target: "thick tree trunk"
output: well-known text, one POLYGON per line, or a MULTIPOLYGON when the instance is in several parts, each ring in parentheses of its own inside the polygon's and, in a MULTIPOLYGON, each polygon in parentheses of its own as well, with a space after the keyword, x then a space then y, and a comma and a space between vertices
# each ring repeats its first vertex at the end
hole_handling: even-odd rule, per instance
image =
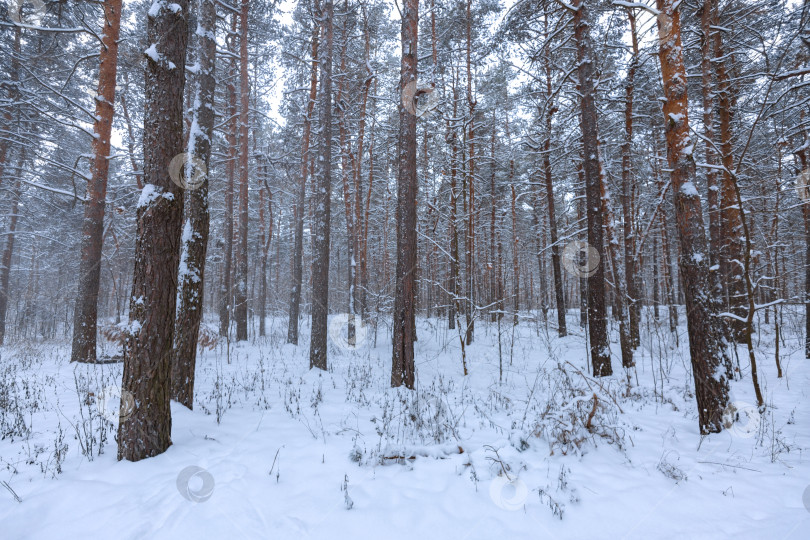
POLYGON ((413 390, 415 382, 414 347, 415 329, 415 299, 417 260, 417 241, 416 234, 417 214, 416 210, 418 190, 416 160, 417 156, 416 127, 417 118, 413 113, 413 104, 404 102, 414 94, 409 90, 417 85, 418 0, 403 0, 401 35, 402 47, 400 93, 403 97, 399 105, 400 127, 399 132, 398 181, 396 214, 397 224, 397 256, 395 301, 393 319, 393 343, 391 387, 404 386, 413 390))
POLYGON ((581 122, 584 152, 584 172, 585 180, 589 246, 597 252, 601 260, 588 278, 588 323, 592 368, 594 376, 612 375, 607 329, 605 298, 605 271, 606 253, 603 247, 603 214, 601 196, 601 179, 598 134, 597 112, 595 99, 593 43, 591 37, 591 25, 589 7, 583 0, 577 0, 575 5, 574 24, 578 66, 579 90, 581 97, 581 122))
POLYGON ((239 196, 237 238, 234 302, 234 317, 236 324, 236 341, 244 341, 248 339, 248 309, 247 294, 248 272, 248 228, 249 142, 249 91, 248 28, 249 0, 241 0, 240 9, 240 102, 239 125, 239 196))
POLYGON ((311 49, 312 59, 310 79, 310 88, 304 121, 302 141, 301 174, 297 188, 297 196, 294 211, 294 219, 295 233, 292 264, 292 285, 290 300, 287 342, 298 345, 300 305, 302 288, 303 268, 303 246, 304 212, 306 201, 306 186, 308 178, 309 164, 309 154, 312 118, 317 93, 318 73, 318 51, 320 26, 313 20, 313 31, 311 49))
POLYGON ((180 9, 170 9, 163 3, 158 11, 147 16, 147 41, 155 54, 147 56, 145 75, 144 156, 144 175, 145 185, 138 203, 134 277, 130 303, 129 337, 124 362, 122 393, 128 392, 133 397, 134 409, 129 417, 121 417, 118 432, 118 458, 135 461, 163 453, 171 445, 170 369, 177 290, 177 275, 183 211, 182 189, 169 178, 169 166, 172 159, 183 151, 183 98, 187 37, 188 0, 175 0, 180 9))
POLYGON ((681 40, 679 2, 675 0, 657 0, 658 10, 662 13, 658 18, 659 40, 659 56, 666 100, 663 107, 666 128, 667 154, 673 191, 675 196, 676 216, 681 245, 680 264, 685 296, 691 360, 698 408, 700 433, 720 432, 723 428, 722 416, 728 404, 728 382, 726 377, 723 340, 716 316, 716 308, 709 276, 709 263, 700 197, 694 184, 695 166, 692 154, 694 148, 689 133, 686 71, 684 66, 681 40))
POLYGON ((195 374, 197 343, 203 311, 205 265, 209 234, 209 210, 208 201, 209 183, 207 172, 210 166, 211 144, 215 119, 214 108, 216 80, 215 67, 216 45, 216 2, 212 0, 196 0, 195 10, 200 31, 194 33, 198 70, 195 76, 194 96, 184 173, 187 188, 184 193, 185 219, 181 248, 181 261, 178 279, 178 305, 176 310, 174 344, 171 372, 171 398, 192 410, 195 374))
POLYGON ((319 148, 316 162, 315 179, 317 186, 314 195, 314 235, 312 277, 313 286, 310 352, 310 368, 327 369, 327 330, 329 286, 331 197, 332 183, 331 177, 332 89, 333 17, 333 0, 324 0, 322 12, 322 38, 323 46, 320 51, 319 62, 321 72, 319 118, 319 148))
POLYGON ((107 184, 111 143, 110 139, 114 110, 118 49, 122 0, 109 0, 104 3, 104 31, 102 35, 102 45, 99 61, 99 78, 95 111, 94 136, 92 143, 93 157, 87 191, 82 228, 82 244, 78 278, 79 282, 74 314, 73 336, 71 361, 96 362, 97 310, 102 253, 107 184))

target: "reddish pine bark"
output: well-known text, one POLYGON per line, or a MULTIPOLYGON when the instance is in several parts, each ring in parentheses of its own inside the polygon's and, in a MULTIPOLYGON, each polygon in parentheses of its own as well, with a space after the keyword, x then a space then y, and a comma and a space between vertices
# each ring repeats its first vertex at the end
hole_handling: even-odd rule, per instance
POLYGON ((657 0, 658 9, 661 13, 658 19, 659 37, 659 55, 666 101, 663 106, 666 129, 667 154, 673 191, 675 196, 676 215, 681 247, 679 260, 685 297, 691 360, 698 408, 700 433, 720 432, 723 428, 722 416, 728 404, 728 382, 726 377, 723 340, 719 329, 709 276, 709 262, 700 197, 694 185, 695 165, 692 154, 693 144, 689 134, 687 83, 682 51, 679 4, 676 0, 657 0))
POLYGON ((107 0, 104 4, 104 29, 100 56, 99 75, 95 112, 94 137, 92 142, 93 158, 87 189, 87 198, 84 209, 78 291, 74 313, 73 335, 71 361, 96 362, 97 310, 103 241, 104 218, 111 143, 110 139, 114 110, 121 8, 122 0, 107 0))

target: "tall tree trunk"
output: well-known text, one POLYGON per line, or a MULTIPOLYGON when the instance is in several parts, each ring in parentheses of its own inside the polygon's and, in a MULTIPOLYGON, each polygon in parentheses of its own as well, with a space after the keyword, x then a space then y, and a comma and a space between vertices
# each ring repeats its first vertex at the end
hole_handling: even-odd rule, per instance
MULTIPOLYGON (((805 355, 806 359, 810 359, 810 202, 803 200, 801 205, 805 236, 805 273, 804 288, 805 320, 805 355)), ((808 158, 808 137, 806 129, 802 129, 802 143, 801 148, 796 154, 803 174, 810 170, 810 158, 808 158)), ((800 114, 800 125, 805 126, 805 112, 803 109, 800 114)))
POLYGON ((731 130, 732 108, 731 84, 727 72, 722 43, 722 32, 716 31, 714 35, 715 65, 717 71, 718 93, 718 114, 720 122, 720 138, 721 160, 723 166, 719 196, 721 237, 720 263, 721 273, 725 280, 727 302, 729 311, 738 317, 726 319, 730 338, 741 343, 745 341, 746 327, 744 321, 747 315, 746 304, 746 294, 743 273, 743 249, 741 211, 736 195, 735 179, 731 176, 734 169, 733 147, 731 130))
POLYGON ((543 228, 544 221, 542 215, 543 202, 542 191, 542 184, 539 182, 533 182, 536 187, 534 194, 534 209, 533 216, 534 234, 536 238, 536 253, 538 273, 539 289, 539 307, 542 312, 543 322, 547 325, 548 310, 547 295, 546 275, 544 263, 545 245, 545 232, 543 228))
POLYGON ((683 61, 680 25, 680 13, 677 0, 657 0, 658 10, 662 13, 658 18, 659 40, 659 55, 666 101, 663 106, 666 129, 667 153, 673 191, 675 196, 676 214, 681 250, 679 259, 684 288, 691 359, 698 408, 700 433, 704 434, 721 431, 723 427, 722 416, 728 404, 728 382, 726 378, 723 339, 716 317, 716 308, 709 276, 709 261, 700 198, 694 184, 695 164, 692 154, 693 147, 689 132, 686 70, 683 61))
POLYGON ((249 0, 241 0, 240 9, 240 77, 239 150, 239 197, 237 239, 234 302, 234 316, 236 324, 236 341, 244 341, 248 339, 248 312, 247 293, 248 271, 248 229, 249 143, 249 93, 248 28, 249 0))
POLYGON ((304 119, 302 142, 301 169, 301 174, 297 188, 296 204, 294 208, 294 219, 295 233, 292 264, 292 285, 290 300, 287 342, 298 345, 300 305, 302 288, 303 268, 303 249, 304 211, 306 200, 306 189, 310 161, 309 154, 312 118, 317 93, 318 75, 318 53, 320 28, 316 18, 313 22, 313 34, 311 40, 311 49, 312 59, 310 75, 310 89, 304 119))
POLYGON ((362 166, 364 149, 367 104, 372 82, 374 81, 375 76, 370 67, 370 35, 365 5, 361 5, 363 12, 364 54, 365 65, 368 72, 367 77, 363 84, 358 123, 357 145, 356 156, 353 161, 354 211, 354 251, 355 257, 352 301, 354 302, 356 312, 358 304, 362 325, 366 317, 366 302, 365 285, 362 281, 365 267, 365 252, 363 239, 367 234, 363 226, 362 166))
MULTIPOLYGON (((8 99, 11 104, 16 102, 19 91, 19 79, 20 63, 21 41, 21 26, 15 26, 13 47, 11 58, 10 81, 17 84, 7 84, 8 99)), ((2 185, 5 167, 12 141, 10 137, 4 136, 0 138, 0 185, 2 185)), ((10 131, 15 124, 15 117, 14 112, 19 112, 13 107, 6 107, 6 111, 3 116, 3 120, 6 128, 10 131)), ((22 8, 22 4, 17 4, 14 6, 17 10, 22 8)), ((14 9, 11 4, 8 9, 14 9)))
MULTIPOLYGON (((268 287, 267 276, 268 257, 274 230, 272 199, 273 195, 268 186, 263 186, 260 190, 260 207, 259 205, 260 217, 261 237, 263 241, 261 257, 260 291, 258 300, 259 322, 259 336, 266 336, 266 322, 267 312, 266 308, 268 287), (267 199, 268 217, 266 221, 264 215, 264 195, 265 189, 268 194, 267 199), (265 223, 267 228, 267 235, 265 241, 265 223)), ((266 181, 266 164, 265 166, 265 183, 266 181)))
POLYGON ((321 14, 323 46, 319 55, 319 64, 321 72, 319 118, 319 148, 316 163, 315 179, 317 187, 314 194, 314 259, 312 267, 312 314, 310 352, 310 368, 327 369, 327 328, 329 284, 331 195, 332 183, 331 177, 332 89, 333 15, 334 10, 332 0, 325 0, 321 14))
MULTIPOLYGON (((551 161, 551 139, 553 114, 558 110, 552 96, 550 49, 546 47, 543 54, 543 66, 545 74, 545 81, 547 101, 545 114, 545 139, 543 149, 543 166, 548 210, 549 228, 551 244, 551 254, 558 327, 558 334, 561 338, 567 335, 566 308, 563 284, 559 239, 554 195, 553 190, 553 179, 551 161)), ((548 19, 544 14, 544 37, 548 40, 548 19)))
POLYGON ((497 250, 496 243, 496 207, 500 197, 497 196, 496 177, 495 137, 497 122, 495 115, 493 113, 493 128, 491 133, 490 150, 490 166, 491 170, 490 179, 490 202, 489 206, 490 214, 489 249, 487 270, 489 273, 489 304, 490 318, 491 322, 496 322, 500 314, 496 312, 500 310, 497 284, 496 255, 497 250))
POLYGON ((90 179, 87 186, 87 198, 84 209, 78 292, 75 304, 71 361, 96 362, 97 309, 103 242, 104 218, 111 143, 110 139, 114 110, 121 8, 122 0, 109 0, 104 3, 104 18, 101 53, 99 59, 99 77, 95 110, 94 137, 92 141, 93 159, 90 179))
POLYGON ((510 175, 511 203, 512 230, 513 284, 513 292, 512 290, 514 315, 513 324, 517 325, 519 320, 520 298, 520 291, 519 239, 517 225, 516 201, 517 199, 514 184, 511 182, 513 169, 513 162, 510 162, 510 175))
MULTIPOLYGON (((579 183, 582 187, 582 192, 577 194, 577 228, 581 229, 582 223, 586 218, 585 206, 586 206, 584 169, 580 160, 576 165, 579 183)), ((588 315, 588 280, 584 273, 579 279, 579 293, 580 321, 579 323, 581 328, 586 328, 588 315)), ((579 241, 584 241, 583 235, 579 233, 578 237, 579 241)))
MULTIPOLYGON (((551 141, 551 123, 554 107, 550 105, 546 118, 546 139, 544 143, 544 152, 543 163, 547 202, 547 208, 551 246, 551 254, 556 306, 557 310, 558 334, 561 338, 567 335, 566 313, 561 266, 561 252, 557 227, 555 203, 553 190, 552 169, 550 161, 551 141)), ((550 81, 547 77, 547 85, 550 93, 550 81)))
MULTIPOLYGON (((458 308, 459 276, 459 268, 457 218, 457 203, 458 197, 456 176, 457 170, 458 141, 455 126, 451 125, 451 120, 447 120, 448 139, 451 146, 450 165, 450 214, 448 228, 450 239, 450 255, 448 289, 450 300, 448 310, 448 328, 452 330, 456 328, 456 319, 458 308)), ((457 114, 458 93, 455 76, 453 80, 453 119, 457 114)))
POLYGON ((362 236, 361 241, 362 251, 360 271, 361 289, 361 304, 365 311, 367 304, 367 296, 369 281, 367 260, 368 262, 368 240, 370 209, 374 176, 374 132, 376 121, 372 123, 370 131, 370 143, 368 149, 368 185, 363 218, 362 236))
POLYGON ((465 310, 467 326, 466 331, 466 344, 470 345, 474 340, 475 315, 474 272, 473 266, 475 261, 475 123, 475 113, 476 101, 473 94, 471 54, 472 42, 472 21, 471 6, 472 0, 466 0, 466 59, 467 99, 469 110, 467 141, 469 145, 469 153, 466 165, 466 176, 468 192, 468 201, 466 242, 466 286, 467 306, 465 310))
POLYGON ((20 150, 19 162, 17 175, 18 179, 15 183, 13 188, 10 206, 10 215, 5 245, 0 262, 0 345, 4 345, 7 323, 7 313, 10 289, 10 276, 11 266, 15 243, 16 232, 19 215, 19 210, 22 191, 22 183, 19 179, 24 164, 26 151, 24 145, 20 150))
POLYGON ((162 3, 157 13, 149 13, 147 25, 147 41, 155 54, 147 56, 145 75, 144 155, 144 186, 137 208, 137 229, 132 292, 130 296, 130 313, 128 345, 124 359, 122 394, 127 392, 133 397, 134 409, 128 417, 121 417, 118 430, 118 459, 136 461, 163 453, 171 445, 170 369, 177 290, 177 277, 183 210, 182 190, 169 178, 169 166, 172 159, 183 151, 183 98, 187 37, 188 0, 175 0, 180 9, 170 9, 162 3))
POLYGON ((634 196, 632 170, 633 107, 635 76, 638 67, 639 57, 639 50, 636 27, 636 20, 633 9, 627 9, 630 26, 633 55, 628 71, 625 87, 625 112, 624 116, 625 130, 625 136, 622 146, 622 200, 623 220, 624 268, 626 288, 626 300, 628 315, 629 333, 632 346, 637 348, 640 343, 639 323, 640 311, 638 284, 636 273, 637 262, 634 258, 635 248, 634 217, 634 196))
POLYGON ((660 288, 659 265, 659 257, 658 236, 654 234, 653 239, 652 255, 653 277, 652 285, 654 317, 657 324, 660 319, 660 288))
POLYGON ((234 207, 233 203, 237 152, 237 137, 238 127, 236 90, 232 81, 236 77, 235 44, 235 38, 237 34, 237 17, 235 13, 231 13, 231 25, 230 32, 226 39, 230 55, 229 70, 229 81, 226 87, 228 106, 227 112, 228 124, 226 139, 227 147, 226 174, 227 182, 225 196, 223 275, 220 294, 220 335, 228 337, 230 328, 230 317, 233 306, 233 246, 234 232, 233 213, 234 207))
POLYGON ((415 328, 415 298, 417 259, 417 240, 416 236, 417 214, 416 209, 418 192, 417 169, 416 117, 412 103, 405 102, 415 94, 409 90, 417 85, 418 0, 403 0, 401 31, 402 55, 401 64, 400 92, 403 97, 399 107, 399 132, 398 181, 396 214, 397 224, 397 256, 395 301, 393 319, 393 345, 391 383, 392 387, 404 386, 413 390, 415 382, 414 348, 415 328))
MULTIPOLYGON (((355 346, 355 296, 356 244, 353 202, 350 185, 350 174, 355 174, 350 164, 351 149, 347 131, 346 107, 340 106, 338 112, 339 141, 341 162, 341 175, 346 225, 347 269, 347 298, 348 302, 347 331, 347 345, 355 346)), ((336 98, 336 102, 340 104, 344 103, 344 98, 346 82, 346 55, 349 39, 346 32, 346 18, 344 17, 341 32, 340 59, 340 76, 336 98)), ((344 0, 343 11, 348 14, 348 0, 344 0)))
POLYGON ((209 234, 209 210, 208 201, 209 183, 207 172, 210 166, 211 144, 215 119, 214 106, 216 79, 215 67, 216 53, 216 0, 196 0, 195 10, 200 31, 195 32, 197 71, 195 76, 194 97, 184 170, 186 185, 184 206, 186 216, 181 247, 181 263, 178 278, 178 305, 176 310, 174 344, 171 372, 171 398, 192 410, 193 400, 197 344, 203 312, 205 266, 209 234))
MULTIPOLYGON (((664 278, 667 299, 669 319, 669 328, 671 333, 677 338, 678 312, 677 298, 675 292, 676 269, 672 262, 672 257, 669 240, 668 225, 670 222, 667 206, 662 204, 661 212, 659 214, 660 221, 662 246, 664 262, 663 266, 664 278)), ((658 187, 660 193, 666 193, 665 184, 659 173, 659 162, 657 140, 657 132, 654 125, 652 125, 651 138, 653 154, 652 167, 655 182, 658 187)))
MULTIPOLYGON (((714 130, 714 69, 712 65, 713 53, 712 26, 716 26, 716 20, 717 0, 704 0, 700 9, 701 23, 701 72, 703 115, 704 135, 707 141, 715 142, 714 130)), ((721 243, 719 193, 719 188, 717 180, 717 157, 714 145, 707 142, 705 146, 705 159, 708 166, 706 170, 707 198, 709 222, 709 239, 711 268, 719 268, 719 256, 721 252, 721 243)), ((718 270, 712 270, 712 278, 716 293, 719 297, 724 293, 718 270)))
POLYGON ((619 243, 615 231, 615 221, 610 203, 610 197, 606 179, 602 173, 600 167, 602 209, 605 222, 605 235, 607 243, 607 252, 610 257, 612 269, 615 295, 614 300, 614 306, 619 324, 620 347, 623 367, 627 368, 634 367, 632 338, 630 334, 629 323, 629 307, 626 301, 628 282, 622 274, 622 264, 618 250, 619 243))
POLYGON ((582 0, 576 0, 574 18, 574 26, 577 51, 579 90, 581 97, 581 122, 584 152, 584 172, 585 180, 589 246, 596 250, 601 260, 588 278, 588 323, 592 368, 594 376, 612 375, 607 328, 605 299, 605 251, 603 247, 603 214, 601 198, 601 178, 598 137, 597 111, 595 101, 594 68, 594 57, 589 6, 582 0))

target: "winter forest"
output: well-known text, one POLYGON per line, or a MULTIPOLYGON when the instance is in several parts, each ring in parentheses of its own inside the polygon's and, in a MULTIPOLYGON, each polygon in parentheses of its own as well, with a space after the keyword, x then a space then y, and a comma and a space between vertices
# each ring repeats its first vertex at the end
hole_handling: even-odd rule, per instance
POLYGON ((11 539, 55 538, 618 538, 797 539, 810 537, 810 0, 0 0, 0 537, 11 539))

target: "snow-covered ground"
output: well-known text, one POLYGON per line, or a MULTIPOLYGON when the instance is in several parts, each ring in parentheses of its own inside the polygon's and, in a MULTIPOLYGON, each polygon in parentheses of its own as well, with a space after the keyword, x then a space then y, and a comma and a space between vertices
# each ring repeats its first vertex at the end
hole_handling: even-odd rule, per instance
MULTIPOLYGON (((769 408, 762 417, 750 405, 755 403, 746 353, 740 348, 742 379, 732 383, 732 395, 741 419, 728 431, 700 439, 684 327, 676 346, 664 323, 656 329, 647 314, 630 387, 613 344, 614 376, 596 381, 588 376, 584 336, 572 311, 569 322, 573 334, 563 339, 529 319, 515 329, 504 319, 499 333, 495 323, 478 321, 475 343, 465 349, 469 375, 464 377, 459 336, 438 319, 418 320, 417 392, 390 389, 390 332, 383 325, 360 332, 357 349, 348 348, 339 335, 343 318, 333 316, 328 373, 309 372, 307 327, 299 347, 284 344, 285 318, 268 319, 269 337, 249 344, 221 343, 198 360, 195 411, 173 404, 172 447, 163 455, 136 463, 116 462, 115 433, 118 412, 109 410, 122 365, 70 365, 67 343, 12 344, 0 349, 0 481, 0 537, 5 539, 68 538, 444 538, 667 538, 810 539, 810 361, 804 360, 801 339, 791 332, 780 346, 785 377, 777 379, 771 330, 763 325, 757 341, 760 379, 769 408)), ((785 330, 800 329, 798 318, 785 316, 785 330)))

